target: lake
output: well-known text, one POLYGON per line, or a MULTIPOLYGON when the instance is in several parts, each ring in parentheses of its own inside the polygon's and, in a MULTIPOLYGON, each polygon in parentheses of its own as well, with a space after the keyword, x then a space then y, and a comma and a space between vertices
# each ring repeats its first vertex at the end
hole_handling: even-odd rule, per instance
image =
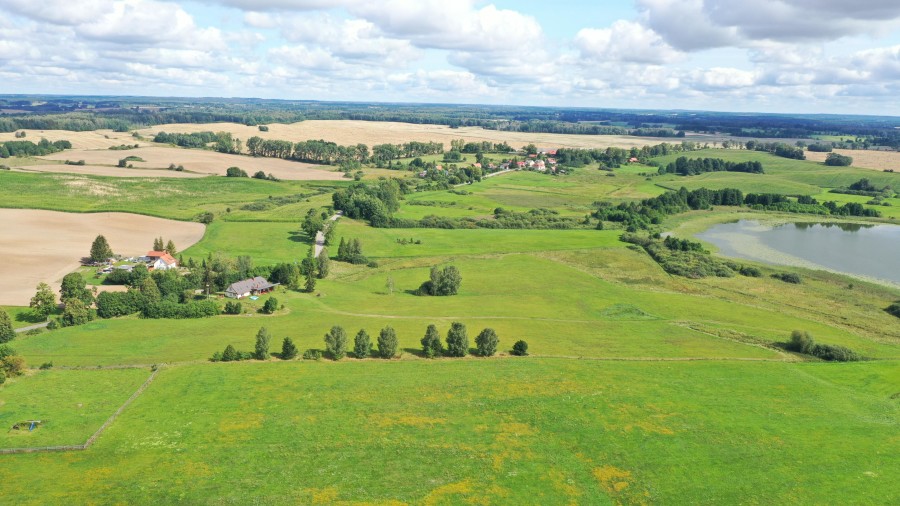
POLYGON ((722 255, 771 263, 834 271, 872 280, 886 281, 900 287, 900 226, 838 223, 793 223, 772 225, 751 220, 740 221, 716 225, 695 237, 715 245, 722 255))

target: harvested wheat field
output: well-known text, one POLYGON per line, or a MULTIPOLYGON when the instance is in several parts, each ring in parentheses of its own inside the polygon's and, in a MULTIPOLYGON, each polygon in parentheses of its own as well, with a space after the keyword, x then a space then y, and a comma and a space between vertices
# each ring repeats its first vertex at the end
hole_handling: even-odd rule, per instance
POLYGON ((41 164, 17 166, 14 162, 11 166, 14 170, 25 172, 61 173, 70 174, 121 177, 133 177, 144 178, 148 177, 165 178, 187 178, 208 177, 208 174, 192 172, 155 169, 124 168, 94 165, 87 165, 81 166, 61 164, 41 164))
MULTIPOLYGON (((343 180, 343 173, 328 170, 319 165, 309 164, 274 158, 257 158, 239 155, 233 155, 198 149, 187 149, 165 146, 155 145, 125 151, 107 150, 68 150, 43 157, 48 160, 82 160, 91 165, 108 165, 115 169, 119 159, 129 156, 140 157, 145 162, 133 161, 127 162, 137 169, 166 169, 172 164, 181 165, 188 171, 204 175, 224 175, 228 167, 235 166, 239 167, 251 175, 260 170, 284 180, 343 180)), ((108 175, 122 175, 132 176, 127 169, 122 168, 108 175)))
MULTIPOLYGON (((849 156, 853 158, 852 166, 862 168, 877 170, 881 170, 892 169, 897 172, 900 172, 900 152, 896 151, 854 150, 835 149, 834 152, 842 155, 849 156)), ((824 162, 829 153, 807 151, 806 156, 808 160, 824 162)))
POLYGON ((557 148, 562 147, 577 148, 634 147, 686 140, 698 142, 718 142, 719 137, 694 135, 683 139, 674 139, 605 135, 605 136, 488 131, 479 127, 466 127, 454 129, 441 125, 343 120, 311 120, 289 124, 268 124, 269 132, 260 132, 258 127, 232 123, 194 124, 169 124, 156 126, 138 131, 145 136, 152 136, 161 131, 172 133, 189 133, 206 131, 227 132, 243 140, 256 136, 268 139, 289 140, 295 142, 313 139, 322 139, 344 145, 363 143, 369 146, 386 143, 398 144, 413 141, 425 142, 429 141, 442 142, 448 150, 450 141, 461 138, 467 141, 490 141, 495 143, 506 142, 516 148, 532 143, 544 148, 557 148))
MULTIPOLYGON (((71 142, 74 149, 107 149, 113 146, 138 144, 142 146, 152 145, 152 143, 139 141, 133 138, 130 132, 115 132, 111 130, 100 130, 80 132, 60 130, 17 130, 26 132, 26 137, 22 139, 15 138, 15 132, 0 133, 0 142, 20 140, 39 142, 41 138, 45 138, 49 141, 67 140, 71 142)), ((128 151, 110 151, 120 153, 125 153, 128 151)))
POLYGON ((195 222, 184 222, 124 213, 102 213, 82 214, 37 210, 0 209, 0 258, 4 259, 0 266, 0 305, 27 305, 39 282, 49 282, 57 292, 63 276, 77 269, 82 258, 88 255, 92 242, 97 235, 104 234, 115 253, 126 255, 144 254, 151 248, 154 238, 160 236, 173 240, 179 249, 184 249, 200 240, 204 236, 205 226, 195 222))

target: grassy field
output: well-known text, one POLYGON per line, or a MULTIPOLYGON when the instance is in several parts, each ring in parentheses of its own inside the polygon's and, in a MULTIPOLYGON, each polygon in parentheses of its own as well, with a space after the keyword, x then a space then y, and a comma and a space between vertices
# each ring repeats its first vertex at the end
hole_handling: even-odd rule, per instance
POLYGON ((541 504, 730 503, 895 503, 900 497, 892 479, 900 470, 896 457, 899 407, 884 385, 900 381, 896 362, 848 365, 756 363, 605 362, 531 358, 524 359, 378 363, 295 363, 198 365, 166 369, 88 452, 65 455, 9 455, 0 469, 5 499, 22 505, 63 499, 76 502, 220 504, 224 503, 321 504, 340 502, 446 504, 473 502, 499 504, 541 504))
POLYGON ((10 380, 0 391, 0 428, 0 448, 16 448, 83 444, 137 389, 149 376, 149 371, 144 369, 113 369, 105 370, 36 371, 26 376, 10 380), (44 422, 34 430, 11 430, 12 425, 26 420, 39 420, 44 422))
MULTIPOLYGON (((620 230, 377 229, 344 217, 337 224, 332 257, 341 238, 358 238, 373 267, 332 261, 331 273, 309 294, 280 287, 274 294, 283 306, 274 315, 248 314, 193 320, 148 320, 130 316, 16 338, 12 344, 32 368, 52 360, 55 369, 30 372, 0 387, 0 424, 36 417, 52 422, 31 434, 7 434, 0 446, 81 443, 147 378, 151 364, 162 367, 158 377, 87 452, 0 456, 4 500, 12 503, 361 504, 653 504, 715 503, 896 504, 900 417, 900 326, 883 308, 900 297, 900 291, 830 273, 757 265, 763 277, 689 279, 668 275, 645 252, 619 241, 620 230), (206 359, 229 344, 250 352, 260 326, 271 330, 273 352, 288 335, 300 350, 324 349, 323 336, 334 325, 343 325, 351 336, 364 327, 373 338, 388 324, 397 330, 401 354, 397 360, 289 361, 211 363, 206 359), (500 339, 500 357, 424 360, 419 342, 430 323, 444 336, 455 320, 466 324, 471 346, 481 329, 494 328, 500 339), (826 364, 781 349, 794 329, 808 330, 818 342, 846 346, 872 360, 850 364, 826 364), (435 264, 457 266, 463 278, 458 296, 425 298, 414 293, 435 264), (793 286, 770 277, 770 273, 800 272, 804 283, 793 286), (510 348, 519 338, 529 342, 530 358, 511 357, 510 348)), ((88 212, 114 208, 189 221, 205 210, 217 214, 201 241, 182 253, 197 260, 213 253, 250 256, 257 266, 305 258, 311 241, 299 233, 305 211, 330 205, 330 190, 347 183, 271 182, 210 178, 163 181, 0 172, 0 205, 88 212)), ((546 208, 574 217, 589 215, 597 201, 623 202, 662 194, 666 187, 738 187, 747 192, 784 192, 843 202, 866 198, 826 193, 829 185, 866 177, 892 182, 896 176, 855 168, 838 169, 738 150, 707 150, 689 155, 764 161, 766 175, 719 173, 692 177, 646 176, 655 169, 634 164, 609 173, 586 166, 562 177, 519 171, 458 188, 468 194, 437 191, 407 194, 397 217, 489 217, 497 207, 515 211, 546 208)), ((680 214, 666 221, 665 228, 684 238, 715 223, 737 219, 795 220, 798 216, 726 208, 680 214)), ((8 308, 16 326, 24 326, 24 308, 8 308)), ((277 138, 295 125, 273 125, 269 137, 277 138)), ((368 177, 403 175, 393 171, 373 171, 368 177)), ((899 206, 880 208, 889 220, 899 206)))

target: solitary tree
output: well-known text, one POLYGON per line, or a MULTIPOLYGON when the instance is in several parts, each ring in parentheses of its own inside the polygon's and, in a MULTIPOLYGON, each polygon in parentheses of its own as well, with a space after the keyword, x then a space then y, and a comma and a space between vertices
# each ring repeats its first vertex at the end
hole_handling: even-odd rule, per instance
POLYGON ((35 295, 31 298, 29 306, 32 310, 34 314, 42 319, 45 319, 52 313, 56 306, 55 296, 52 290, 48 284, 41 282, 37 287, 35 295))
POLYGON ((387 326, 379 333, 378 341, 379 355, 383 358, 393 358, 396 356, 398 349, 398 341, 396 333, 392 327, 387 326))
POLYGON ((443 348, 440 335, 435 325, 432 324, 428 326, 425 334, 421 341, 424 353, 427 358, 433 358, 441 354, 443 348))
POLYGON ((15 338, 16 334, 12 326, 11 319, 6 311, 0 310, 0 343, 5 343, 10 341, 15 338))
POLYGON ((261 360, 266 360, 269 356, 269 350, 271 335, 266 327, 261 327, 258 332, 256 338, 254 358, 261 360))
POLYGON ((173 240, 170 239, 167 243, 165 247, 165 251, 174 257, 175 256, 176 256, 178 252, 174 243, 173 240))
POLYGON ((326 351, 331 354, 332 358, 335 360, 339 360, 346 356, 348 340, 345 330, 340 326, 333 326, 329 332, 325 334, 326 351))
POLYGON ((484 357, 492 356, 496 353, 499 341, 497 334, 492 328, 485 328, 475 339, 476 347, 478 355, 484 357))
POLYGON ((298 354, 298 350, 291 339, 291 338, 285 336, 282 346, 281 359, 286 360, 290 360, 295 358, 298 354))
POLYGON ((365 329, 361 329, 356 335, 354 341, 354 356, 359 359, 367 358, 370 354, 372 345, 370 337, 365 329))
POLYGON ((104 262, 114 255, 106 239, 103 235, 98 235, 93 242, 90 251, 90 259, 94 262, 104 262))
POLYGON ((454 357, 463 357, 467 355, 469 343, 465 325, 459 322, 453 322, 446 338, 447 346, 447 355, 454 357))

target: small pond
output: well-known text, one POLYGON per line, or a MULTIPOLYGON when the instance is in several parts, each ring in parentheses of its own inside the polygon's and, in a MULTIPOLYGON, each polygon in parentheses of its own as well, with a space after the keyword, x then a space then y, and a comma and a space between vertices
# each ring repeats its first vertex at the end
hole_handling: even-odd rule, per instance
POLYGON ((695 237, 715 245, 722 255, 784 265, 790 265, 834 271, 873 280, 885 281, 900 287, 900 226, 839 223, 792 223, 772 225, 751 220, 740 221, 716 225, 695 237))

